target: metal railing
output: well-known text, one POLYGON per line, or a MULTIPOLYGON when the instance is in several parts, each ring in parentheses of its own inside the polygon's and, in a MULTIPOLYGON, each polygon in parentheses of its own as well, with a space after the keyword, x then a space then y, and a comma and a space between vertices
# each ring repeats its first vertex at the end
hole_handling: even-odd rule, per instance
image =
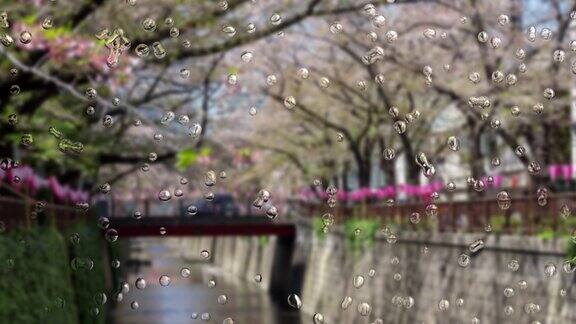
POLYGON ((487 230, 488 225, 496 230, 508 233, 533 234, 545 228, 557 231, 572 232, 571 224, 576 225, 576 216, 561 217, 562 206, 566 204, 571 210, 576 199, 576 192, 550 194, 545 205, 539 204, 537 197, 526 195, 512 198, 510 209, 502 210, 495 198, 479 198, 467 200, 433 202, 437 209, 433 216, 425 209, 432 203, 421 201, 397 203, 388 205, 383 203, 367 203, 341 204, 331 208, 324 202, 310 202, 299 200, 291 200, 290 205, 295 214, 301 217, 320 217, 326 213, 332 214, 336 223, 344 223, 348 218, 371 219, 376 219, 382 224, 393 224, 399 226, 410 227, 416 230, 420 229, 433 230, 442 232, 453 231, 459 231, 470 232, 487 230), (414 212, 419 214, 419 222, 410 221, 418 218, 413 216, 414 212))
POLYGON ((61 228, 66 227, 76 221, 87 217, 86 213, 78 209, 71 206, 61 205, 31 200, 32 199, 24 199, 2 196, 0 196, 0 226, 3 229, 11 229, 19 227, 29 227, 35 224, 42 223, 52 223, 61 228))

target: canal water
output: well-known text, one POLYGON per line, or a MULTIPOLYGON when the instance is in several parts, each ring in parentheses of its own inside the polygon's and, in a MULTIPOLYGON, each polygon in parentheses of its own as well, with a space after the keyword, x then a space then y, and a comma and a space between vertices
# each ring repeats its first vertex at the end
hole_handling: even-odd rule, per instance
POLYGON ((125 242, 128 253, 128 260, 124 260, 125 279, 130 285, 130 291, 123 295, 123 299, 112 311, 112 324, 149 324, 210 323, 221 323, 228 318, 233 319, 233 323, 264 324, 301 324, 300 314, 287 308, 282 301, 276 302, 255 282, 248 282, 230 278, 204 260, 196 259, 191 260, 183 255, 188 255, 179 250, 186 244, 179 244, 173 239, 154 239, 136 239, 125 242), (145 278, 146 284, 145 289, 137 289, 134 282, 139 278, 145 278), (161 286, 160 279, 164 274, 170 278, 169 286, 161 286), (182 268, 190 268, 190 277, 183 277, 181 273, 182 268), (133 309, 133 302, 138 304, 137 308, 133 309), (227 296, 224 304, 222 295, 227 296))

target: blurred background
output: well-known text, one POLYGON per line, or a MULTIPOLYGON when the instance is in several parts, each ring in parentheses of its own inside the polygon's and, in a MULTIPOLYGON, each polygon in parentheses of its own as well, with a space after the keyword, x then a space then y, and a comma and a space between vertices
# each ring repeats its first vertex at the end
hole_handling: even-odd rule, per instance
POLYGON ((575 320, 573 283, 576 266, 576 221, 572 212, 576 195, 576 114, 573 110, 576 39, 576 0, 449 1, 439 0, 353 1, 179 0, 0 0, 0 321, 19 323, 184 323, 208 321, 222 323, 569 323, 575 320))

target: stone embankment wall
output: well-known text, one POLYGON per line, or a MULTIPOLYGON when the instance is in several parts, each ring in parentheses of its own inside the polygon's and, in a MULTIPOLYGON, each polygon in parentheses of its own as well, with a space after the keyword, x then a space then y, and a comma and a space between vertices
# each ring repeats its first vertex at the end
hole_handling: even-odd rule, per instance
MULTIPOLYGON (((390 243, 382 236, 361 250, 351 250, 341 233, 333 232, 322 238, 315 237, 310 226, 299 224, 292 269, 285 269, 285 277, 292 282, 291 290, 300 294, 303 304, 301 309, 311 320, 314 313, 322 313, 326 323, 372 323, 379 317, 386 323, 474 323, 473 318, 478 318, 480 323, 532 323, 536 321, 549 324, 576 323, 576 309, 574 285, 574 273, 566 273, 563 268, 565 241, 560 239, 544 241, 535 237, 504 236, 480 234, 443 234, 403 233, 395 243, 390 243), (468 244, 484 237, 485 248, 471 259, 468 267, 460 267, 458 257, 468 249, 468 244), (358 305, 364 302, 370 304, 370 315, 360 316, 358 305), (549 277, 545 276, 545 267, 551 263, 556 266, 556 273, 549 277), (393 301, 405 300, 409 297, 413 298, 414 304, 409 308, 393 301), (352 304, 343 311, 341 304, 345 295, 352 298, 352 304), (365 282, 358 289, 354 284, 354 277, 362 275, 365 282), (449 307, 441 312, 439 304, 442 299, 449 301, 449 307), (509 265, 514 259, 520 265, 516 271, 511 270, 509 265)), ((198 241, 196 249, 206 248, 213 251, 213 262, 227 274, 253 282, 256 274, 262 274, 262 288, 267 289, 272 273, 276 239, 270 237, 267 243, 258 238, 229 237, 198 241)))

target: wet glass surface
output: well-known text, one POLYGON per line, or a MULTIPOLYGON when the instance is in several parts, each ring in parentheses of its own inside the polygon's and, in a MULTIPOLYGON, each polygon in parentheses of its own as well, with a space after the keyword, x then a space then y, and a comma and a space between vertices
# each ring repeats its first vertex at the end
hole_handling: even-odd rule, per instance
POLYGON ((236 323, 297 324, 301 323, 300 314, 289 309, 273 300, 265 290, 260 287, 258 283, 228 277, 218 270, 199 260, 187 260, 173 250, 163 240, 149 239, 133 240, 130 245, 131 257, 131 266, 124 266, 127 271, 126 279, 130 285, 130 290, 117 305, 112 314, 112 324, 137 324, 220 323, 229 316, 236 323), (147 284, 145 289, 137 290, 133 283, 140 277, 144 278, 147 284), (170 285, 166 287, 160 286, 159 279, 163 275, 167 275, 171 278, 170 285), (192 270, 189 278, 181 277, 181 270, 184 266, 192 270), (228 301, 224 304, 217 303, 219 295, 226 295, 228 301), (210 313, 210 320, 206 321, 201 319, 203 313, 210 313), (216 286, 210 289, 209 284, 210 279, 215 279, 216 286), (135 310, 130 307, 133 301, 138 302, 139 307, 135 310), (192 319, 193 313, 197 313, 198 319, 192 319))

